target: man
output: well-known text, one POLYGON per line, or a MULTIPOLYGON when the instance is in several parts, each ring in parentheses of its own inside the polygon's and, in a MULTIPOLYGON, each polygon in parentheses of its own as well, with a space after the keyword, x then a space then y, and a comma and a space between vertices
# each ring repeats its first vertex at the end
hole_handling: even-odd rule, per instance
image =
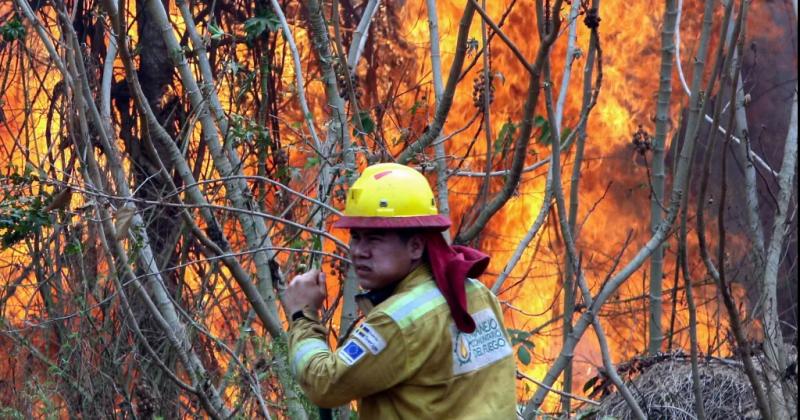
POLYGON ((432 191, 425 177, 412 168, 396 164, 378 164, 367 168, 349 190, 344 215, 334 226, 351 229, 350 251, 353 266, 363 292, 356 300, 366 316, 334 353, 327 344, 325 328, 317 321, 317 313, 326 295, 324 273, 313 270, 294 278, 284 294, 284 305, 291 318, 289 353, 293 370, 306 395, 319 407, 334 407, 359 399, 359 415, 365 419, 425 418, 516 419, 515 365, 509 337, 503 325, 502 311, 494 295, 478 281, 471 279, 485 271, 489 258, 475 249, 447 245, 441 233, 451 225, 449 219, 438 214, 432 191))

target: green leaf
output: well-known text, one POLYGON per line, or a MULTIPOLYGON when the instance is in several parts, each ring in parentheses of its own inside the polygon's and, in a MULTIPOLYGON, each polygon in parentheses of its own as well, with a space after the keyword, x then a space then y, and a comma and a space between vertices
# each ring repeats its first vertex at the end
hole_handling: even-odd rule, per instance
POLYGON ((2 36, 3 40, 7 42, 12 42, 16 40, 20 40, 24 38, 26 34, 26 30, 19 18, 15 16, 4 25, 0 25, 0 36, 2 36))
POLYGON ((526 339, 521 341, 521 344, 525 347, 530 350, 532 350, 535 348, 535 344, 532 342, 526 339))
POLYGON ((552 143, 552 133, 550 128, 548 124, 547 126, 543 127, 538 137, 538 141, 540 144, 549 145, 552 143))
POLYGON ((416 112, 425 104, 421 101, 417 100, 417 102, 416 100, 410 109, 409 108, 409 112, 413 117, 416 113, 416 112))
POLYGON ((512 142, 517 128, 516 124, 508 120, 502 127, 494 143, 494 152, 498 153, 502 150, 512 142))
MULTIPOLYGON (((45 208, 47 203, 51 201, 51 196, 45 192, 37 195, 26 195, 18 189, 13 188, 0 199, 0 246, 9 247, 40 231, 42 227, 50 226, 51 222, 48 213, 45 208)), ((26 168, 26 174, 22 176, 15 174, 2 178, 3 181, 8 180, 15 186, 29 185, 33 178, 29 175, 32 170, 32 166, 26 168)))
POLYGON ((562 130, 560 138, 562 142, 568 138, 572 131, 570 127, 566 127, 562 130))
POLYGON ((370 134, 375 131, 376 125, 369 112, 370 111, 359 111, 358 118, 354 115, 351 121, 356 128, 356 132, 353 134, 358 135, 370 134), (356 122, 360 120, 362 131, 363 132, 358 132, 358 125, 356 122))
POLYGON ((251 40, 257 37, 263 33, 266 28, 266 22, 261 18, 255 17, 249 19, 245 21, 244 28, 246 35, 247 39, 251 40))
POLYGON ((517 352, 517 356, 521 363, 526 366, 530 364, 531 360, 531 356, 529 352, 524 346, 519 346, 517 352))
POLYGON ((208 24, 208 29, 211 35, 211 39, 215 40, 220 39, 225 36, 225 33, 220 27, 213 23, 208 24))
POLYGON ((66 255, 76 255, 81 253, 82 248, 80 242, 75 241, 70 243, 66 246, 65 251, 66 255))
POLYGON ((260 149, 266 149, 272 145, 272 140, 269 132, 265 129, 259 130, 258 135, 256 138, 256 146, 260 149))
POLYGON ((510 336, 512 346, 523 343, 525 341, 530 337, 531 333, 527 331, 514 329, 507 329, 510 336))
POLYGON ((316 156, 311 156, 313 157, 308 158, 305 163, 304 165, 304 169, 308 169, 312 167, 317 165, 320 161, 320 158, 316 156))
POLYGON ((544 116, 536 115, 534 119, 534 126, 538 128, 539 131, 536 137, 537 143, 545 145, 550 145, 552 142, 551 134, 552 135, 551 127, 548 120, 544 116))
POLYGON ((274 32, 278 30, 281 25, 280 20, 271 9, 259 9, 256 14, 256 16, 245 21, 244 29, 245 29, 247 39, 252 40, 261 35, 265 31, 274 32))
POLYGON ((247 92, 251 90, 253 83, 255 79, 256 73, 251 71, 245 73, 245 77, 241 80, 240 85, 240 91, 237 93, 236 98, 237 102, 241 100, 247 92))
POLYGON ((3 418, 11 420, 23 420, 26 418, 22 413, 11 407, 0 407, 0 418, 3 418))
POLYGON ((281 23, 279 18, 270 8, 266 13, 264 17, 267 27, 270 32, 275 32, 281 28, 281 23))

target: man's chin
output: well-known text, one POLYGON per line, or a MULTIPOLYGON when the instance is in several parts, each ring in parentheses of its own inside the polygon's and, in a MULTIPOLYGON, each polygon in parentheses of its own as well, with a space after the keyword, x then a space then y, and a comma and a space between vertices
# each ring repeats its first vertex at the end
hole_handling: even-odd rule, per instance
POLYGON ((360 278, 358 280, 359 282, 359 286, 361 289, 368 290, 368 291, 374 289, 374 285, 371 281, 360 278))

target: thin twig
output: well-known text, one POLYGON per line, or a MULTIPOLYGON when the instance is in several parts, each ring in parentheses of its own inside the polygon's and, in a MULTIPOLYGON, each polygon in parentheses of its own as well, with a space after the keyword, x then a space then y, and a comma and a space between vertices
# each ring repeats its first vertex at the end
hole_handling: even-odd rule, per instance
POLYGON ((516 373, 518 377, 524 379, 528 380, 532 382, 538 386, 543 388, 550 392, 586 403, 597 406, 601 406, 601 403, 590 399, 573 394, 564 392, 560 390, 552 388, 544 383, 533 378, 525 374, 518 370, 516 373))
MULTIPOLYGON (((681 50, 680 37, 681 29, 680 24, 680 20, 682 13, 682 6, 683 0, 678 0, 678 13, 675 28, 675 61, 681 85, 686 95, 691 97, 692 91, 688 85, 685 78, 680 57, 680 48, 681 50)), ((748 155, 764 169, 777 178, 778 174, 763 158, 761 158, 758 154, 751 150, 748 150, 748 155)), ((703 116, 705 121, 712 124, 714 121, 710 115, 704 114, 703 116)), ((727 136, 727 132, 722 126, 717 126, 716 129, 722 134, 727 136)), ((738 144, 742 144, 743 142, 739 137, 731 136, 732 140, 738 144)))
MULTIPOLYGON (((290 220, 259 211, 219 205, 211 204, 184 204, 165 202, 161 200, 153 200, 138 198, 130 196, 121 196, 115 195, 94 189, 90 189, 75 185, 69 184, 76 191, 81 192, 87 195, 116 200, 147 205, 170 207, 189 209, 208 209, 226 211, 265 218, 271 220, 327 238, 343 249, 348 249, 347 244, 325 231, 306 226, 290 220)), ((57 185, 67 185, 57 181, 57 185)), ((270 249, 268 247, 261 249, 270 249)))
POLYGON ((297 98, 302 110, 307 127, 317 150, 323 150, 323 146, 316 132, 312 114, 310 111, 305 95, 305 91, 303 73, 303 68, 298 49, 285 16, 277 0, 269 0, 274 12, 279 19, 284 38, 287 42, 292 56, 296 81, 295 84, 297 91, 297 98))
POLYGON ((532 76, 537 77, 539 76, 534 73, 534 68, 527 60, 519 49, 502 30, 496 23, 494 23, 485 10, 478 4, 476 0, 469 0, 475 9, 482 17, 485 23, 490 26, 495 33, 503 40, 523 66, 532 76))
POLYGON ((503 284, 519 261, 530 243, 536 235, 543 224, 550 211, 552 204, 552 197, 553 191, 552 184, 553 180, 552 167, 547 174, 543 204, 538 213, 536 218, 523 238, 519 243, 512 256, 501 271, 491 289, 494 294, 498 294, 501 289, 503 284))
POLYGON ((433 122, 429 125, 428 130, 416 141, 407 147, 397 158, 398 163, 405 164, 417 154, 419 153, 433 141, 438 138, 440 134, 453 102, 455 89, 459 81, 459 78, 467 50, 467 42, 469 35, 469 28, 473 18, 475 9, 471 3, 467 3, 460 21, 454 59, 451 65, 447 83, 436 108, 435 114, 433 122))
MULTIPOLYGON (((442 67, 439 41, 438 22, 438 18, 435 0, 426 0, 428 15, 428 21, 430 34, 431 56, 432 78, 434 88, 435 100, 435 108, 437 108, 442 100, 444 89, 442 77, 442 67)), ((444 142, 458 132, 457 131, 448 136, 441 136, 433 142, 436 163, 438 208, 440 214, 447 217, 450 216, 447 162, 446 160, 444 142)), ((448 229, 443 234, 448 242, 450 241, 450 233, 448 229)), ((465 129, 473 122, 471 121, 463 128, 465 129)))
MULTIPOLYGON (((510 198, 516 189, 521 178, 522 171, 528 152, 528 147, 533 126, 533 116, 538 100, 541 87, 540 82, 541 73, 546 64, 550 49, 555 41, 561 24, 560 16, 557 12, 553 19, 553 31, 543 36, 533 65, 524 107, 522 122, 518 136, 514 143, 514 152, 509 175, 505 180, 502 187, 480 211, 472 223, 461 230, 454 242, 466 243, 475 238, 488 222, 510 198)), ((559 10, 563 0, 557 0, 553 8, 559 10)), ((556 146, 553 153, 557 153, 561 150, 556 146)))
POLYGON ((347 59, 347 66, 351 69, 350 71, 354 73, 363 51, 366 44, 368 33, 372 20, 378 9, 381 0, 369 0, 363 11, 362 17, 354 32, 352 41, 347 59))

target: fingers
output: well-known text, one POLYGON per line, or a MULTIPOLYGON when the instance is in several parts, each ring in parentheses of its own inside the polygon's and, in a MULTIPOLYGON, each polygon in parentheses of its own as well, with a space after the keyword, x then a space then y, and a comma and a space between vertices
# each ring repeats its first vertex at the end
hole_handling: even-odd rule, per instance
POLYGON ((326 279, 326 275, 318 269, 313 269, 302 274, 295 276, 289 284, 283 297, 286 309, 291 313, 303 309, 319 310, 327 296, 326 279))
POLYGON ((298 288, 309 289, 316 288, 323 297, 327 297, 326 277, 325 273, 318 269, 312 269, 305 273, 294 277, 290 284, 290 285, 298 288))
POLYGON ((326 276, 324 272, 320 272, 318 276, 317 277, 317 284, 323 297, 327 297, 326 276))
POLYGON ((319 269, 312 269, 300 275, 294 277, 291 283, 297 282, 299 284, 304 283, 317 284, 317 278, 319 274, 319 269))

